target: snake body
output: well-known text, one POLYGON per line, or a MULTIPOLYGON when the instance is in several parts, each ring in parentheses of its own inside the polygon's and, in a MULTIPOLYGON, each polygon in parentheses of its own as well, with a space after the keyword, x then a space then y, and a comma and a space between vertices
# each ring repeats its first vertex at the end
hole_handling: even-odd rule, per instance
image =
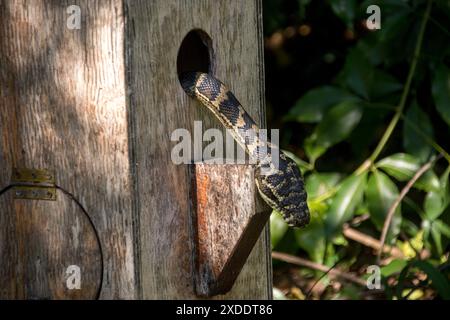
POLYGON ((268 141, 260 139, 258 126, 241 105, 232 92, 228 90, 226 86, 210 74, 198 72, 188 72, 181 75, 180 79, 182 87, 187 94, 199 101, 210 110, 231 133, 233 137, 244 149, 252 159, 256 160, 255 180, 258 190, 262 197, 272 208, 281 213, 288 225, 295 227, 303 227, 309 223, 310 217, 303 179, 296 163, 268 141), (274 166, 272 154, 279 154, 278 166, 274 166))

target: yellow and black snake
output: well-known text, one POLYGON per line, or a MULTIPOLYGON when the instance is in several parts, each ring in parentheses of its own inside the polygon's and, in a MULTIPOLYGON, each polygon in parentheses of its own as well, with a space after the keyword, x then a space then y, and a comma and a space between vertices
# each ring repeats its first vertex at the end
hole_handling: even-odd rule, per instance
POLYGON ((197 99, 212 112, 231 133, 235 140, 241 145, 251 158, 256 160, 255 181, 262 198, 274 209, 282 213, 284 219, 291 227, 303 227, 309 223, 310 217, 307 201, 307 197, 302 176, 295 162, 284 154, 275 146, 267 141, 263 141, 259 136, 259 128, 232 93, 227 88, 224 84, 209 74, 198 72, 186 72, 181 75, 180 79, 182 87, 188 95, 197 99), (278 166, 274 166, 272 154, 279 154, 278 166))

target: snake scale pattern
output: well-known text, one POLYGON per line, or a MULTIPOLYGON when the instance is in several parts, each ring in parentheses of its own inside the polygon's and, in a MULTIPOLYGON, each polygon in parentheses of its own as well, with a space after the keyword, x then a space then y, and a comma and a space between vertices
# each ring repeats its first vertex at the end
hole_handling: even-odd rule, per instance
POLYGON ((260 139, 258 127, 233 94, 226 86, 210 74, 198 72, 186 72, 180 76, 181 85, 186 93, 199 101, 211 111, 230 132, 237 143, 241 145, 251 158, 256 160, 255 181, 262 198, 274 209, 281 213, 287 224, 293 227, 303 227, 309 223, 310 218, 303 178, 295 162, 268 141, 260 139), (272 154, 279 154, 278 166, 274 166, 272 154))

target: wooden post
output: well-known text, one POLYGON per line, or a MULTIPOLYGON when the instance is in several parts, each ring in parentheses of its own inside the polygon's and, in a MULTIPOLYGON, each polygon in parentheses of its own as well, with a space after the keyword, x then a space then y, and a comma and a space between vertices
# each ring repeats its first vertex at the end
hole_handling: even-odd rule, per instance
POLYGON ((193 190, 194 208, 193 226, 194 230, 195 258, 195 282, 197 294, 206 297, 228 292, 232 287, 248 256, 270 216, 271 210, 258 196, 254 180, 254 174, 252 166, 234 165, 197 164, 193 166, 194 184, 193 190))
MULTIPOLYGON (((211 72, 229 85, 254 119, 264 125, 261 0, 220 2, 204 0, 185 1, 103 0, 46 1, 42 0, 0 0, 0 191, 0 284, 0 298, 39 299, 113 299, 196 298, 195 281, 196 246, 193 219, 194 204, 190 166, 173 164, 170 157, 173 144, 169 137, 176 128, 192 129, 195 120, 202 120, 204 128, 222 126, 184 93, 178 81, 178 71, 192 63, 211 72), (196 62, 184 54, 178 56, 181 44, 187 33, 198 28, 210 37, 208 62, 200 55, 192 55, 203 61, 196 62), (80 8, 81 24, 79 29, 68 27, 68 19, 78 12, 80 8)), ((271 264, 268 232, 264 229, 231 291, 220 298, 271 298, 271 264)), ((244 166, 235 172, 240 182, 251 183, 250 168, 244 166)), ((234 218, 243 223, 248 214, 258 214, 256 204, 251 212, 240 210, 234 218)), ((255 199, 251 203, 260 203, 251 187, 243 199, 255 199)), ((246 205, 236 200, 236 209, 246 205)), ((188 50, 195 50, 194 42, 188 50)))

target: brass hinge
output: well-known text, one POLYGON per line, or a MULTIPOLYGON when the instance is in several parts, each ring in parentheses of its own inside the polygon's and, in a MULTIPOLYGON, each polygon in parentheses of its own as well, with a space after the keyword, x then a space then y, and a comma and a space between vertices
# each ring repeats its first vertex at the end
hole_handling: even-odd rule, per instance
POLYGON ((13 185, 14 199, 46 200, 55 201, 56 199, 55 175, 45 169, 14 168, 12 173, 11 184, 13 185))

